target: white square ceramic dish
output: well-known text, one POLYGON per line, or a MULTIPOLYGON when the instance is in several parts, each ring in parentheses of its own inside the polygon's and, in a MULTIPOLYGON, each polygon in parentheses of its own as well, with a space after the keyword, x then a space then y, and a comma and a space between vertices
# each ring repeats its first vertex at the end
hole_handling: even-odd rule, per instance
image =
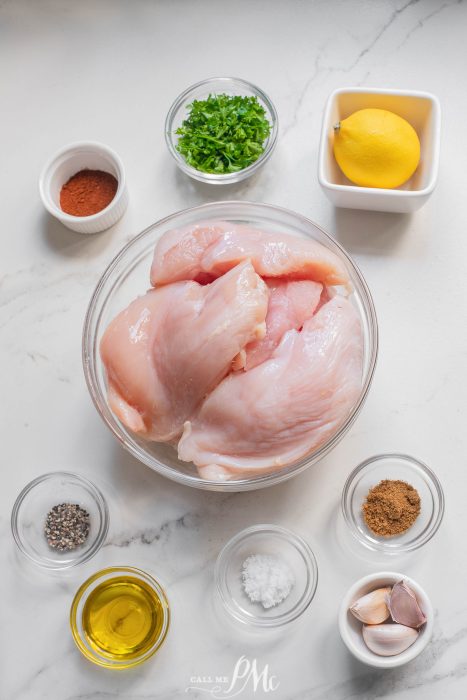
POLYGON ((439 160, 441 111, 438 99, 434 95, 424 92, 362 88, 342 88, 334 91, 328 99, 324 113, 319 154, 318 176, 320 184, 328 198, 337 207, 404 213, 413 212, 425 203, 433 191, 437 180, 439 160), (419 166, 413 176, 401 187, 393 189, 367 188, 352 184, 341 171, 333 155, 333 126, 356 111, 365 108, 377 108, 389 110, 403 117, 415 128, 421 142, 421 157, 419 166))

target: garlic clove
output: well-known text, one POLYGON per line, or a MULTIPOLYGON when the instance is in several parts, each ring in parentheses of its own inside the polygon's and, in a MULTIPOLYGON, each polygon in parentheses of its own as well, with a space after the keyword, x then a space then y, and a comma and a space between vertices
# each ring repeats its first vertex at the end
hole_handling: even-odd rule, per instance
POLYGON ((367 647, 376 654, 382 656, 393 656, 401 653, 407 649, 414 643, 418 636, 418 631, 408 626, 392 623, 387 624, 369 625, 363 625, 363 638, 367 647))
POLYGON ((349 609, 352 614, 360 621, 367 624, 376 624, 381 623, 388 619, 390 615, 387 601, 391 591, 391 587, 384 587, 373 591, 356 600, 349 609))
POLYGON ((416 629, 420 628, 426 621, 426 617, 420 607, 414 592, 406 583, 403 579, 394 585, 391 592, 388 600, 388 604, 392 619, 396 622, 416 629))

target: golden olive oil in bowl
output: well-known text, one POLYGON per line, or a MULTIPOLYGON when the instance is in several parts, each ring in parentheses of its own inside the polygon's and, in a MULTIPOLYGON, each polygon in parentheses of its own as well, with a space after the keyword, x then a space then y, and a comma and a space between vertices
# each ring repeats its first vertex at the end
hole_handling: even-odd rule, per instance
POLYGON ((130 567, 113 567, 98 572, 85 581, 76 593, 71 610, 70 619, 73 636, 78 647, 84 656, 95 663, 110 668, 128 668, 141 663, 154 654, 164 641, 168 630, 170 616, 168 601, 164 591, 158 582, 143 571, 130 567))

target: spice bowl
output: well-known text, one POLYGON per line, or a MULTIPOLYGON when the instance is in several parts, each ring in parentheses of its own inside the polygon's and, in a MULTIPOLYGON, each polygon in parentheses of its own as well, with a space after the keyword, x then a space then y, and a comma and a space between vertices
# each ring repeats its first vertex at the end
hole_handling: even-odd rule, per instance
POLYGON ((276 145, 278 132, 278 119, 277 112, 270 98, 258 87, 242 79, 230 77, 214 77, 202 81, 188 88, 177 97, 170 108, 165 123, 165 137, 168 148, 178 167, 185 173, 198 181, 213 185, 232 184, 243 180, 251 176, 261 168, 271 156, 276 145), (247 167, 235 172, 223 173, 209 173, 198 170, 187 163, 185 159, 177 149, 178 136, 176 132, 188 115, 187 108, 194 100, 204 100, 214 94, 225 94, 231 96, 237 96, 256 97, 258 101, 265 111, 265 115, 271 126, 270 133, 264 144, 264 150, 257 160, 247 167))
POLYGON ((426 648, 432 636, 434 621, 434 613, 432 605, 428 596, 421 586, 411 578, 400 573, 383 571, 366 576, 354 583, 343 597, 338 614, 338 624, 341 637, 348 650, 360 661, 375 668, 386 669, 402 666, 414 659, 426 648), (362 634, 362 623, 348 610, 359 598, 379 588, 391 586, 401 581, 405 581, 415 595, 418 603, 426 618, 425 624, 420 628, 418 636, 414 643, 405 650, 393 656, 380 656, 369 649, 364 642, 362 634))
POLYGON ((96 142, 77 142, 68 145, 59 150, 45 165, 39 178, 39 189, 41 198, 46 210, 68 228, 82 234, 93 234, 101 232, 112 226, 123 216, 128 204, 128 194, 125 173, 122 161, 116 153, 106 145, 96 142), (94 214, 87 216, 74 216, 62 211, 60 204, 60 193, 63 186, 74 175, 83 170, 99 170, 109 173, 115 177, 118 183, 117 191, 108 206, 94 214))
POLYGON ((251 627, 272 629, 285 625, 299 618, 309 606, 315 594, 318 580, 318 569, 315 557, 308 544, 298 535, 282 527, 270 524, 262 524, 247 528, 236 535, 224 546, 217 559, 214 576, 216 591, 224 608, 230 616, 239 622, 251 627), (252 602, 244 591, 242 579, 242 570, 245 560, 252 555, 272 555, 284 563, 293 575, 294 583, 287 597, 278 604, 265 609, 260 602, 252 602))
POLYGON ((19 550, 33 563, 45 569, 54 570, 65 570, 87 561, 97 553, 104 543, 108 531, 109 515, 106 501, 100 490, 91 482, 83 476, 67 472, 54 472, 42 475, 31 482, 21 491, 13 507, 11 518, 12 533, 19 550), (63 503, 77 504, 89 514, 89 533, 84 543, 69 551, 60 551, 49 546, 45 532, 46 516, 53 507, 63 503))
POLYGON ((74 597, 70 611, 70 624, 73 637, 78 648, 87 659, 97 665, 114 670, 131 668, 142 663, 154 655, 165 641, 170 626, 170 609, 168 600, 164 590, 158 581, 146 572, 133 567, 120 566, 103 569, 90 577, 81 585, 74 597))
POLYGON ((341 502, 342 512, 347 529, 356 540, 367 549, 385 555, 402 555, 415 550, 427 543, 436 533, 441 523, 444 512, 444 496, 442 487, 436 475, 427 465, 412 457, 400 454, 385 454, 372 457, 355 468, 348 477, 343 490, 341 502), (413 524, 403 533, 389 537, 379 536, 372 532, 364 521, 362 507, 369 491, 383 480, 398 480, 406 482, 416 489, 420 497, 420 513, 413 524))

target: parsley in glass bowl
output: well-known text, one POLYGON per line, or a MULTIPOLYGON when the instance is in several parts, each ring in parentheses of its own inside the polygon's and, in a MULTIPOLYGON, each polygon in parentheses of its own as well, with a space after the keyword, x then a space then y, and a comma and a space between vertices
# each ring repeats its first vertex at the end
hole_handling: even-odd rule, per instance
POLYGON ((228 77, 206 79, 187 89, 175 100, 168 113, 165 126, 165 134, 167 145, 179 168, 188 175, 202 182, 213 184, 231 184, 247 178, 257 171, 270 157, 277 141, 278 125, 277 113, 270 99, 257 87, 241 79, 228 77))

